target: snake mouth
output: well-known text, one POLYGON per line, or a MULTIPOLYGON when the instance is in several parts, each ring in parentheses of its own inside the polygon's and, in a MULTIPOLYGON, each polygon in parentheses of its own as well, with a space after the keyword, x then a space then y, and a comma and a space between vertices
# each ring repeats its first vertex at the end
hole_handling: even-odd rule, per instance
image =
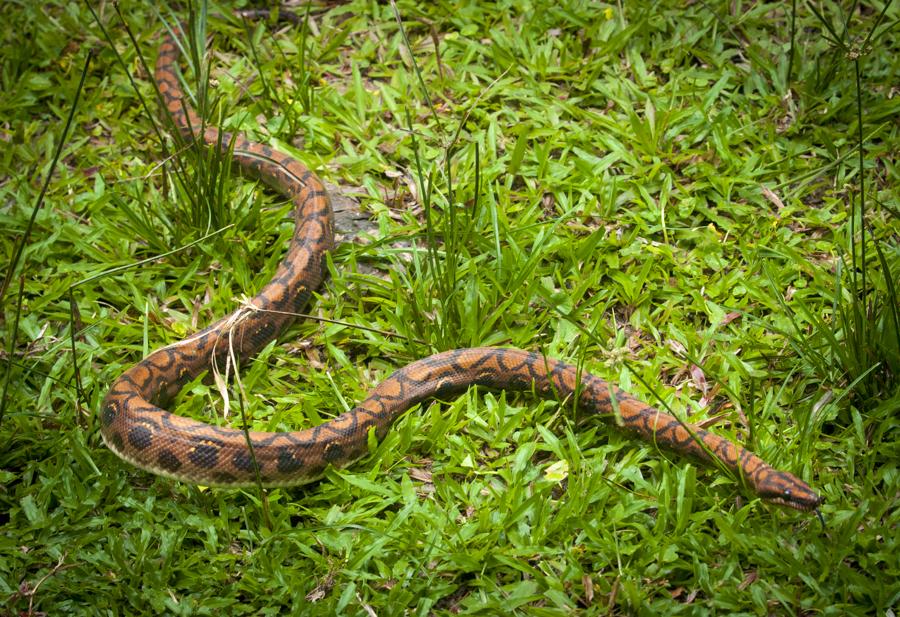
POLYGON ((766 500, 770 503, 787 507, 801 511, 812 511, 816 509, 821 502, 821 498, 814 501, 809 500, 787 499, 780 497, 768 497, 766 500))

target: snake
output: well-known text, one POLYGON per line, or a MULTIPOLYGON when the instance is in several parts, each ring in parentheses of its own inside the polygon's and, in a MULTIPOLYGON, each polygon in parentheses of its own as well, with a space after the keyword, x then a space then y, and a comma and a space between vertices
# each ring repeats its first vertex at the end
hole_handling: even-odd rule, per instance
POLYGON ((225 362, 248 359, 284 331, 324 279, 326 255, 334 248, 331 205, 323 183, 295 157, 254 141, 239 133, 227 133, 202 121, 190 104, 179 81, 180 48, 175 27, 162 34, 154 76, 162 105, 183 138, 230 153, 240 171, 258 178, 292 202, 295 227, 286 252, 270 281, 254 296, 230 314, 185 339, 153 351, 114 380, 100 407, 100 433, 107 447, 121 459, 148 472, 187 483, 216 487, 272 487, 300 485, 320 479, 329 467, 344 467, 366 455, 372 434, 381 441, 397 418, 422 401, 457 396, 475 385, 494 390, 518 391, 573 404, 581 411, 614 421, 617 426, 647 441, 728 469, 763 501, 803 511, 817 511, 823 500, 803 480, 788 472, 775 469, 746 448, 650 406, 611 383, 570 364, 536 352, 502 347, 455 349, 422 358, 396 371, 372 389, 359 405, 319 425, 297 431, 265 432, 213 425, 169 412, 165 408, 186 384, 225 362))

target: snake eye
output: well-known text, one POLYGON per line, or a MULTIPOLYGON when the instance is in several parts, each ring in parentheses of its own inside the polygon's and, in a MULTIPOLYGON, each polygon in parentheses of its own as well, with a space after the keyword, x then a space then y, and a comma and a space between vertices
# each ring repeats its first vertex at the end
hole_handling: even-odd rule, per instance
POLYGON ((789 488, 785 488, 782 493, 782 497, 787 500, 791 500, 792 498, 792 492, 789 488))

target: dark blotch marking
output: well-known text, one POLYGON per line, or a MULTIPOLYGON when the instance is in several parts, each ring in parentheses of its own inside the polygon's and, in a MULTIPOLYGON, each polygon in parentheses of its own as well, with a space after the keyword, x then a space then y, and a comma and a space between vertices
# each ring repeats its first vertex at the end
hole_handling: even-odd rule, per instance
POLYGON ((334 443, 328 443, 324 449, 324 459, 330 463, 343 460, 344 449, 341 445, 334 443))
POLYGON ((217 464, 218 460, 219 447, 214 445, 205 444, 195 446, 193 450, 188 453, 188 459, 195 465, 201 468, 208 469, 213 467, 217 464))
POLYGON ((232 463, 236 469, 241 471, 250 472, 254 471, 254 466, 252 457, 250 455, 249 451, 241 451, 234 454, 232 458, 232 463))
POLYGON ((513 373, 508 376, 508 388, 515 390, 525 390, 530 388, 533 382, 533 378, 528 376, 513 373))
POLYGON ((192 378, 191 372, 183 368, 179 370, 179 372, 174 382, 179 388, 187 384, 192 378))
POLYGON ((101 421, 104 426, 108 426, 112 424, 117 414, 114 403, 110 403, 103 406, 101 412, 101 421))
POLYGON ((108 437, 111 442, 112 442, 113 446, 116 451, 120 452, 124 450, 124 442, 122 437, 120 433, 117 431, 112 433, 108 437))
POLYGON ((459 388, 449 379, 445 379, 440 381, 438 385, 435 389, 433 396, 438 398, 453 394, 457 392, 459 388))
POLYGON ((277 467, 279 472, 287 473, 298 470, 304 464, 294 456, 290 448, 283 447, 279 448, 278 461, 277 467))
POLYGON ((230 473, 222 471, 216 471, 211 476, 214 482, 225 484, 233 483, 235 480, 235 476, 230 473))
POLYGON ((257 332, 253 336, 255 341, 268 341, 273 337, 276 329, 276 325, 270 322, 260 323, 257 328, 257 332))
POLYGON ((144 450, 152 444, 153 437, 153 433, 147 426, 139 425, 131 428, 128 433, 128 441, 136 450, 144 450))
POLYGON ((170 450, 164 448, 159 454, 157 458, 157 462, 165 471, 174 472, 180 468, 182 464, 179 458, 170 450))

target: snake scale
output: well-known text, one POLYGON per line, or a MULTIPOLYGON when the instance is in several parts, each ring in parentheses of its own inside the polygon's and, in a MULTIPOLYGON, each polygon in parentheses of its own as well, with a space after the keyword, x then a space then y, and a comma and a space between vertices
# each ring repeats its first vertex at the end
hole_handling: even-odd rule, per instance
POLYGON ((455 395, 475 385, 496 389, 527 391, 563 401, 577 397, 578 408, 608 418, 617 418, 619 426, 647 440, 705 460, 717 460, 741 478, 764 500, 805 511, 816 509, 822 500, 806 483, 789 473, 776 470, 750 451, 701 428, 687 424, 640 401, 598 377, 579 371, 575 366, 523 350, 507 348, 459 349, 429 356, 396 371, 371 391, 366 399, 350 411, 320 425, 297 432, 257 432, 218 427, 173 414, 163 408, 184 385, 215 364, 224 366, 230 346, 242 360, 250 357, 285 329, 323 279, 325 254, 333 247, 332 214, 328 197, 320 180, 296 159, 238 134, 220 134, 216 128, 206 127, 185 99, 177 73, 180 48, 171 34, 166 34, 159 51, 154 77, 166 108, 185 139, 198 139, 210 147, 225 147, 233 141, 233 158, 240 169, 255 175, 293 201, 296 225, 290 245, 272 280, 251 300, 235 312, 185 340, 154 351, 115 380, 103 402, 100 413, 102 437, 109 448, 122 459, 153 473, 187 482, 211 486, 282 486, 306 483, 321 477, 328 465, 345 466, 367 453, 370 430, 383 439, 393 421, 407 409, 428 398, 455 395))

